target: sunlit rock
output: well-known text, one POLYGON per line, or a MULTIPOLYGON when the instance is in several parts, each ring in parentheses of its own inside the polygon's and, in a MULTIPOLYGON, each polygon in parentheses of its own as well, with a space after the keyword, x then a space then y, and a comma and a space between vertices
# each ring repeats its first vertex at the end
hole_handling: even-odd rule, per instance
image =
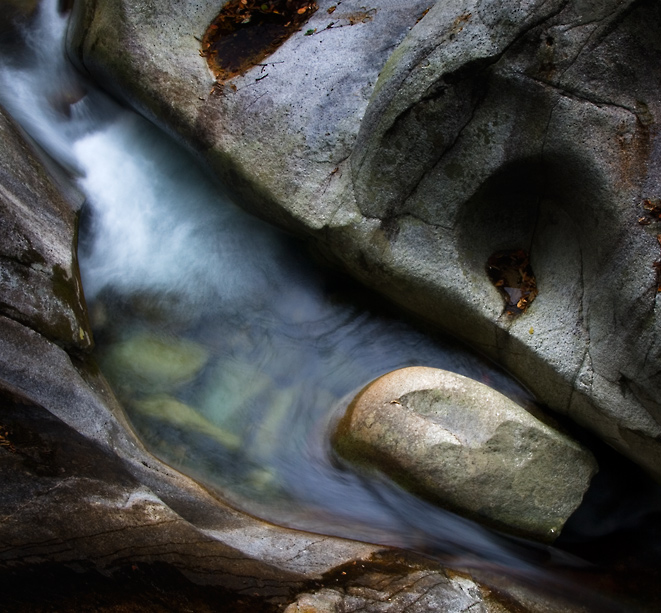
POLYGON ((443 577, 428 571, 418 571, 394 580, 386 574, 373 573, 371 584, 359 585, 348 591, 326 588, 316 592, 304 593, 285 609, 284 613, 338 613, 342 611, 415 611, 421 613, 429 611, 435 611, 447 613, 461 613, 472 610, 487 613, 505 613, 506 609, 490 594, 486 593, 469 577, 450 574, 443 577), (415 603, 415 608, 411 608, 411 603, 415 603), (387 608, 382 605, 387 602, 387 608))
POLYGON ((357 465, 386 473, 405 487, 452 510, 504 530, 551 542, 559 535, 565 522, 580 503, 598 466, 590 453, 568 437, 544 424, 508 398, 480 383, 443 370, 416 367, 394 371, 378 379, 360 392, 349 406, 334 435, 334 445, 339 454, 357 465))
POLYGON ((198 42, 219 11, 216 2, 188 3, 160 0, 148 12, 131 3, 120 0, 105 3, 77 2, 78 18, 69 38, 72 55, 95 78, 198 151, 252 212, 314 238, 325 255, 392 299, 443 326, 505 365, 549 407, 569 415, 661 479, 658 287, 660 220, 638 223, 645 214, 643 203, 661 196, 658 129, 661 50, 656 36, 661 18, 655 2, 534 0, 524 4, 485 0, 395 3, 321 2, 307 24, 261 63, 217 88, 198 42), (487 273, 487 262, 500 251, 524 250, 534 273, 536 298, 514 317, 487 273))

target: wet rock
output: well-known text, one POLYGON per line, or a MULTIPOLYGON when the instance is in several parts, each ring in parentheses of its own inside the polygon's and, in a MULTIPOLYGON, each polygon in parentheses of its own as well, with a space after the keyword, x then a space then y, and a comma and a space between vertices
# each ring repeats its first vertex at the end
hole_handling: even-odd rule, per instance
MULTIPOLYGON (((438 567, 421 569, 419 560, 409 560, 402 554, 395 569, 392 562, 384 563, 377 547, 279 528, 231 510, 192 482, 145 453, 107 413, 104 427, 116 433, 107 445, 83 435, 53 413, 3 382, 0 391, 0 482, 5 493, 0 501, 0 538, 4 544, 0 556, 0 584, 3 588, 3 611, 79 610, 103 588, 101 601, 104 607, 120 602, 127 610, 161 610, 155 606, 175 585, 177 593, 191 594, 181 606, 175 593, 163 610, 207 603, 210 611, 232 602, 236 611, 277 610, 310 597, 298 596, 312 585, 338 584, 328 573, 343 577, 342 597, 346 602, 385 607, 392 613, 409 610, 431 611, 437 602, 478 604, 488 600, 488 590, 469 578, 450 581, 438 567), (149 607, 134 590, 142 577, 144 588, 155 599, 149 607), (416 599, 431 605, 421 609, 406 609, 416 599), (69 567, 76 570, 73 577, 62 576, 69 567), (53 586, 52 576, 60 578, 53 586), (40 590, 29 589, 39 583, 40 590)), ((79 401, 87 395, 86 409, 98 410, 106 390, 101 379, 94 380, 93 388, 79 379, 78 387, 72 385, 72 367, 58 369, 79 401)), ((44 341, 28 330, 30 344, 45 350, 44 341)), ((37 380, 49 379, 42 369, 34 368, 31 375, 37 380)), ((61 416, 77 423, 74 411, 64 409, 61 416)), ((0 320, 3 334, 9 330, 0 320)))
POLYGON ((31 327, 51 340, 65 347, 85 350, 91 348, 92 340, 79 274, 74 242, 77 220, 77 207, 81 204, 80 200, 66 201, 59 191, 58 186, 26 144, 19 130, 0 108, 0 222, 2 229, 0 236, 0 313, 31 327))
MULTIPOLYGON (((78 432, 62 419, 3 381, 0 459, 0 479, 6 494, 0 502, 2 550, 0 557, 0 577, 10 569, 32 568, 42 563, 73 564, 111 572, 126 565, 162 562, 181 571, 191 580, 238 589, 250 589, 263 597, 284 595, 307 575, 328 571, 337 562, 370 553, 372 547, 347 543, 348 550, 343 550, 342 541, 330 539, 325 548, 318 550, 319 538, 273 527, 231 510, 190 481, 148 456, 109 411, 112 405, 96 393, 108 393, 100 379, 94 382, 95 392, 79 377, 71 365, 53 373, 68 381, 67 391, 74 395, 80 408, 98 412, 106 410, 105 420, 94 424, 102 427, 95 440, 78 432), (249 551, 253 538, 270 552, 249 551)), ((62 406, 61 417, 76 425, 75 412, 62 406)), ((47 378, 46 373, 35 364, 30 374, 39 381, 47 378)), ((44 341, 33 336, 31 346, 43 345, 44 341)), ((38 389, 31 389, 30 396, 38 396, 38 389)), ((3 363, 3 380, 9 374, 3 363)))
POLYGON ((534 0, 522 6, 495 0, 447 1, 434 3, 392 3, 322 2, 305 27, 315 32, 294 34, 276 52, 223 88, 215 88, 194 36, 201 37, 219 10, 215 3, 184 4, 161 0, 149 12, 121 0, 104 3, 80 2, 68 45, 79 64, 99 81, 196 149, 252 212, 315 239, 323 254, 395 301, 443 326, 505 365, 547 405, 572 417, 661 479, 661 428, 658 301, 659 221, 640 225, 644 201, 661 196, 658 131, 661 47, 654 34, 661 23, 661 8, 652 0, 591 2, 534 0), (485 269, 493 254, 504 251, 525 250, 535 277, 537 296, 524 312, 513 318, 485 269))
POLYGON ((338 453, 355 464, 385 473, 415 493, 467 516, 500 529, 545 541, 553 541, 560 533, 565 522, 579 505, 597 468, 596 462, 590 453, 573 440, 544 424, 508 398, 482 384, 459 375, 438 369, 415 367, 394 371, 381 377, 362 390, 350 404, 334 435, 334 446, 338 453))
POLYGON ((342 613, 346 611, 365 611, 371 613, 457 613, 461 612, 500 613, 522 611, 533 613, 585 613, 596 610, 611 610, 607 600, 596 599, 579 604, 573 601, 571 592, 559 593, 553 590, 537 590, 531 599, 530 586, 514 589, 500 578, 477 572, 479 579, 471 574, 424 566, 421 559, 408 559, 391 554, 377 555, 374 560, 377 564, 357 563, 327 576, 326 587, 307 591, 301 594, 285 609, 285 613, 342 613))

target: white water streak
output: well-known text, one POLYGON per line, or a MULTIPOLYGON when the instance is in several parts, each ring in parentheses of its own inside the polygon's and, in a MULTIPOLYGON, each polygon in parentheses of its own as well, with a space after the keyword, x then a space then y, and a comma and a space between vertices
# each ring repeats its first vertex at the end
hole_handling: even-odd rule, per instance
POLYGON ((93 223, 94 242, 80 255, 86 295, 91 300, 107 285, 119 292, 167 292, 186 306, 253 303, 283 281, 275 266, 280 248, 272 230, 239 212, 221 197, 217 189, 181 150, 142 118, 123 110, 81 78, 66 60, 63 48, 67 19, 58 13, 56 0, 42 2, 34 23, 25 29, 26 52, 0 65, 0 102, 24 128, 52 157, 79 177, 78 184, 86 196, 93 223))

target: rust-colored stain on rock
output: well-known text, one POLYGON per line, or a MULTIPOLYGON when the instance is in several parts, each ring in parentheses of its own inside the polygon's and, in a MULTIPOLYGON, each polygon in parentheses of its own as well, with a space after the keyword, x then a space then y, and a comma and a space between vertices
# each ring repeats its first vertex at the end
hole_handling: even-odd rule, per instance
POLYGON ((315 2, 307 0, 230 0, 205 32, 202 42, 201 55, 205 57, 218 82, 223 82, 242 74, 268 57, 294 33, 300 30, 302 26, 318 8, 315 2))

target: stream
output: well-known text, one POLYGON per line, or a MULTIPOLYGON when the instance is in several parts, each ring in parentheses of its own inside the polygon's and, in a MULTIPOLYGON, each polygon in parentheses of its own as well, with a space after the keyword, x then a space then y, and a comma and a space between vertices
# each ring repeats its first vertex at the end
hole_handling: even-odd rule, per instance
POLYGON ((482 381, 532 410, 535 399, 505 372, 451 339, 428 334, 354 283, 315 264, 302 243, 251 217, 236 207, 193 157, 147 121, 119 105, 75 72, 65 59, 63 48, 66 18, 58 13, 55 0, 46 0, 36 18, 24 30, 21 45, 3 45, 0 60, 0 102, 35 141, 67 171, 87 199, 82 212, 79 248, 81 273, 96 342, 96 356, 138 434, 153 454, 214 490, 231 505, 272 522, 299 529, 410 549, 460 567, 484 567, 568 594, 592 610, 627 610, 601 591, 618 583, 611 571, 625 559, 637 570, 661 560, 656 522, 661 514, 661 494, 642 474, 632 478, 612 452, 603 449, 604 465, 614 465, 594 480, 601 484, 569 523, 556 548, 509 538, 413 497, 379 475, 368 478, 354 472, 331 453, 329 435, 347 400, 373 379, 396 368, 419 365, 442 368, 482 381), (626 540, 606 569, 597 564, 602 550, 626 540), (588 569, 590 582, 580 575, 588 569))

